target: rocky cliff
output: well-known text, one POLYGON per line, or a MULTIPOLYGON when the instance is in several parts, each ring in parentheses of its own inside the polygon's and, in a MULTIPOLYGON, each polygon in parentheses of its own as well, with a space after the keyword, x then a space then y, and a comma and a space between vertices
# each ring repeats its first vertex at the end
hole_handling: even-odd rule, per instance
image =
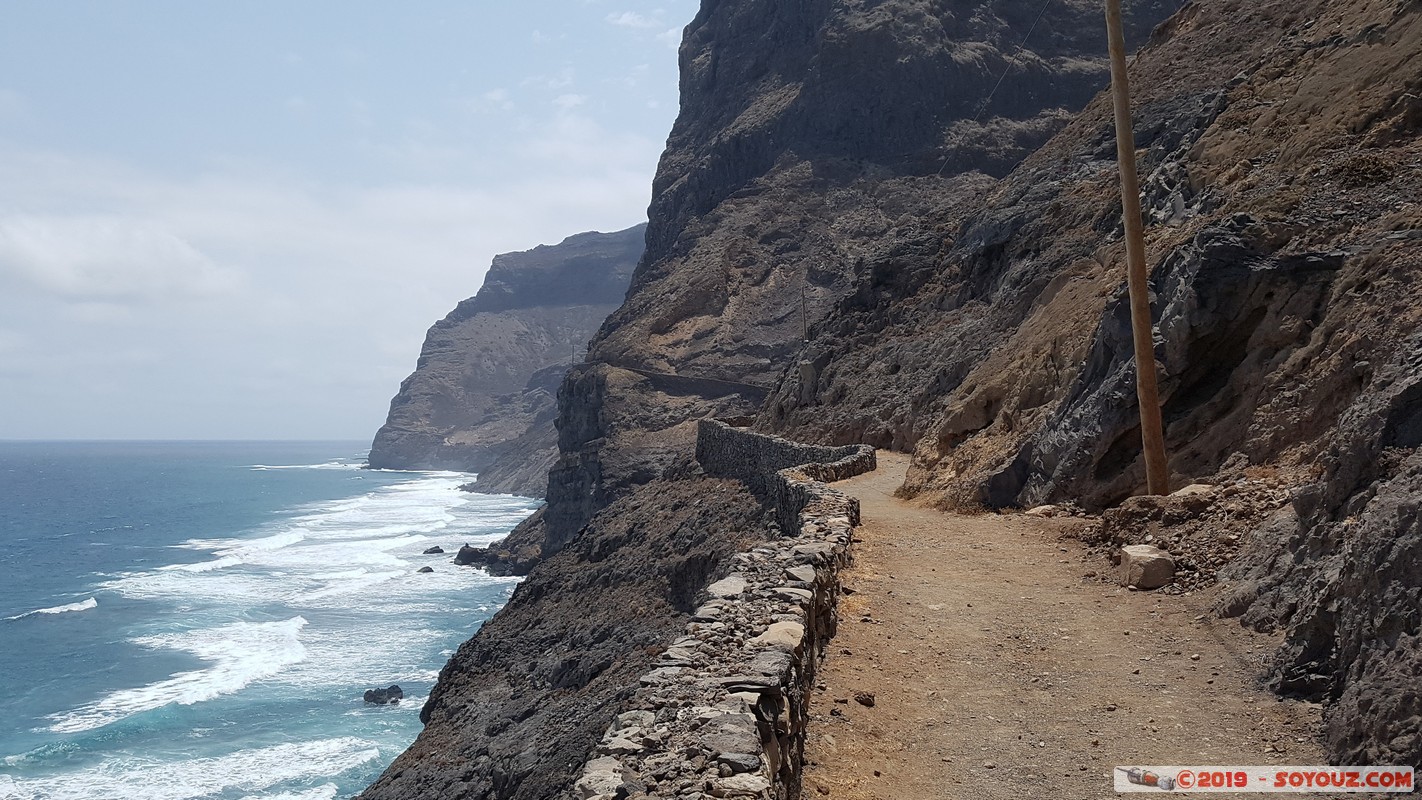
MULTIPOLYGON (((866 274, 904 260, 937 258, 949 227, 979 204, 994 181, 1063 126, 1109 79, 1100 10, 1096 3, 936 2, 905 0, 875 3, 742 1, 705 3, 686 31, 680 54, 683 104, 655 178, 646 247, 625 303, 606 320, 590 347, 589 364, 572 371, 560 395, 560 459, 550 475, 547 513, 520 534, 554 551, 606 502, 662 473, 692 446, 696 418, 753 413, 798 357, 807 330, 856 289, 866 274), (715 392, 688 382, 717 380, 715 392)), ((1164 0, 1128 3, 1129 36, 1138 43, 1179 4, 1164 0)))
MULTIPOLYGON (((595 336, 587 362, 572 369, 558 392, 558 459, 549 475, 548 504, 487 558, 498 568, 537 566, 504 610, 452 659, 424 711, 428 724, 419 741, 363 796, 369 800, 423 796, 527 798, 561 797, 576 775, 568 770, 591 752, 644 671, 687 621, 701 587, 728 569, 731 552, 777 531, 745 488, 704 477, 693 459, 699 419, 754 414, 798 359, 805 335, 884 260, 938 256, 946 233, 981 202, 996 180, 1058 131, 1107 81, 1100 11, 1093 2, 1054 2, 1041 9, 1014 2, 707 0, 686 31, 681 51, 682 109, 655 179, 646 248, 626 299, 595 336)), ((1163 0, 1128 3, 1130 38, 1137 44, 1179 4, 1163 0)))
MULTIPOLYGON (((753 517, 735 486, 716 499, 733 517, 702 511, 665 525, 643 512, 714 487, 690 458, 698 418, 751 415, 757 428, 828 446, 861 442, 916 453, 905 491, 946 507, 977 509, 1063 501, 1110 512, 1098 535, 1118 545, 1150 538, 1177 550, 1196 587, 1221 581, 1220 614, 1288 635, 1270 679, 1278 690, 1327 701, 1331 757, 1356 764, 1422 762, 1416 674, 1422 649, 1422 565, 1418 550, 1419 342, 1419 88, 1413 64, 1422 45, 1422 7, 1414 0, 1273 0, 1127 4, 1132 42, 1147 44, 1132 65, 1173 482, 1204 480, 1220 488, 1192 499, 1123 500, 1141 484, 1113 144, 1099 3, 705 0, 681 48, 683 106, 656 178, 646 249, 624 304, 609 317, 558 392, 558 453, 544 508, 506 544, 534 564, 528 585, 445 669, 416 758, 401 759, 367 797, 412 798, 424 787, 457 797, 564 797, 569 775, 537 753, 590 754, 621 707, 597 679, 527 679, 510 641, 580 661, 588 645, 575 620, 606 601, 656 608, 640 646, 664 649, 688 615, 678 600, 698 581, 726 573, 729 550, 692 542, 699 568, 609 596, 610 572, 666 545, 670 528, 773 536, 775 520, 753 517), (455 749, 459 782, 425 783, 422 759, 439 759, 442 745, 455 749), (523 749, 507 741, 545 729, 508 727, 557 707, 555 732, 523 749), (579 712, 597 720, 583 727, 565 721, 579 712)), ((656 661, 631 655, 614 678, 624 680, 656 661)))
POLYGON ((481 473, 477 489, 542 496, 556 448, 555 417, 557 388, 568 368, 581 359, 586 343, 608 314, 622 302, 633 269, 642 252, 645 224, 613 234, 587 233, 569 237, 560 244, 496 256, 477 295, 464 301, 429 330, 415 371, 404 381, 392 402, 387 422, 376 435, 369 458, 371 467, 403 469, 449 469, 481 473), (516 454, 500 462, 500 455, 516 454))
MULTIPOLYGON (((1132 501, 1106 517, 1112 542, 1165 541, 1192 571, 1191 586, 1225 581, 1221 612, 1290 637, 1270 680, 1279 691, 1328 701, 1330 755, 1345 763, 1420 763, 1422 752, 1417 686, 1422 583, 1415 518, 1419 396, 1416 383, 1422 234, 1419 78, 1406 67, 1422 54, 1422 9, 1416 2, 1221 2, 1192 3, 1160 29, 1132 65, 1160 371, 1173 485, 1201 482, 1228 487, 1199 503, 1132 501)), ((760 414, 760 425, 805 440, 872 443, 916 452, 906 491, 948 508, 1019 507, 1070 501, 1095 510, 1116 506, 1143 485, 1109 99, 1102 96, 920 251, 873 260, 854 289, 823 320, 760 414)))

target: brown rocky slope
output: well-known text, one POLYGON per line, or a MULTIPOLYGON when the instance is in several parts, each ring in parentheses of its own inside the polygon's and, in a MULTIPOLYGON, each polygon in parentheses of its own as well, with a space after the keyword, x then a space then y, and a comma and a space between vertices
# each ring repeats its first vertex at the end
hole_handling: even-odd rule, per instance
POLYGON ((481 473, 478 490, 542 496, 557 444, 553 424, 557 388, 568 368, 580 358, 587 342, 605 317, 620 303, 643 247, 645 224, 614 233, 587 233, 569 237, 560 244, 496 256, 477 295, 462 302, 429 330, 415 370, 402 384, 391 405, 387 421, 375 438, 368 461, 373 468, 448 469, 481 473), (517 457, 499 464, 499 455, 512 451, 517 457))
MULTIPOLYGON (((937 257, 947 225, 980 203, 989 185, 1058 129, 1108 81, 1099 8, 1094 2, 1050 2, 1039 21, 1023 3, 889 1, 706 2, 687 29, 680 55, 683 104, 654 181, 646 248, 625 303, 606 320, 590 347, 588 364, 571 372, 560 393, 560 460, 550 474, 547 512, 514 538, 551 553, 614 498, 660 474, 691 447, 697 417, 753 413, 798 355, 805 330, 854 290, 860 278, 887 260, 937 257)), ((1128 3, 1129 36, 1138 42, 1179 4, 1165 0, 1128 3)))
MULTIPOLYGON (((1230 586, 1222 613, 1290 636, 1270 679, 1279 691, 1329 701, 1329 756, 1344 763, 1422 763, 1419 681, 1422 562, 1417 524, 1419 423, 1422 407, 1418 288, 1422 259, 1422 104, 1414 64, 1422 54, 1422 7, 1414 2, 1220 2, 1192 3, 1160 30, 1135 62, 1136 141, 1142 164, 1162 388, 1174 487, 1198 480, 1231 487, 1208 496, 1205 509, 1132 500, 1111 536, 1118 545, 1149 535, 1165 542, 1201 515, 1220 521, 1213 531, 1230 562, 1202 565, 1230 586)), ((881 261, 814 331, 800 359, 810 367, 786 375, 759 418, 762 425, 800 439, 866 442, 917 453, 904 491, 947 507, 971 509, 1072 501, 1095 510, 1117 505, 1142 484, 1109 98, 1102 97, 988 193, 983 204, 940 238, 941 253, 881 261)), ((1220 552, 1215 543, 1177 542, 1172 547, 1220 552)))

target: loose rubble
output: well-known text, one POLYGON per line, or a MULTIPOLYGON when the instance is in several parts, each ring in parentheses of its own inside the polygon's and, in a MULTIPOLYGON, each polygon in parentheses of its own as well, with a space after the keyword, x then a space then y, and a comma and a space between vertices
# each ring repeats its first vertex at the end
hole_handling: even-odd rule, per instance
POLYGON ((1080 537, 1097 555, 1121 563, 1121 549, 1133 545, 1147 545, 1162 550, 1174 561, 1173 578, 1160 588, 1161 593, 1178 594, 1202 589, 1216 584, 1219 571, 1234 558, 1249 535, 1273 515, 1290 506, 1289 480, 1270 471, 1246 469, 1237 471, 1227 468, 1210 483, 1192 483, 1167 496, 1136 496, 1102 513, 1100 523, 1081 530, 1080 537))

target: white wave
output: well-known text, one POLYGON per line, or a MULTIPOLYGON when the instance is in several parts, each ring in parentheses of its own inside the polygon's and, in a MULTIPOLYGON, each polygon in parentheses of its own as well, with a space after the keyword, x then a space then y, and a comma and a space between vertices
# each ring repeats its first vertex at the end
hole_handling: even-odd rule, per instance
POLYGON ((91 597, 82 601, 48 608, 43 608, 4 618, 8 621, 21 619, 35 615, 50 615, 88 610, 96 608, 98 604, 96 598, 91 597))
MULTIPOLYGON (((360 574, 340 581, 319 590, 298 595, 289 601, 295 605, 323 605, 319 601, 334 597, 347 596, 368 590, 378 585, 407 575, 408 571, 369 572, 361 570, 360 574)), ((341 607, 348 604, 342 601, 341 607)))
POLYGON ((363 464, 354 462, 336 460, 319 464, 297 465, 266 465, 260 464, 250 465, 249 469, 257 471, 278 470, 297 470, 301 469, 312 470, 359 470, 364 469, 363 464))
POLYGON ((236 623, 215 628, 138 638, 133 642, 146 647, 185 651, 213 664, 208 668, 177 673, 164 680, 142 687, 120 690, 68 712, 50 716, 54 721, 49 730, 60 733, 74 733, 95 729, 134 715, 173 704, 189 705, 238 691, 255 681, 272 676, 307 657, 298 633, 308 622, 299 616, 281 622, 259 623, 236 623))
POLYGON ((211 561, 186 564, 170 565, 159 568, 166 571, 199 572, 206 572, 243 563, 241 558, 233 556, 228 556, 211 561))
POLYGON ((333 783, 302 792, 262 793, 285 782, 314 778, 329 778, 381 757, 376 743, 353 736, 272 746, 215 757, 172 762, 135 758, 114 759, 97 766, 56 776, 5 781, 0 775, 0 798, 22 798, 26 800, 82 800, 141 797, 145 800, 187 800, 240 791, 252 800, 330 800, 337 792, 333 783))

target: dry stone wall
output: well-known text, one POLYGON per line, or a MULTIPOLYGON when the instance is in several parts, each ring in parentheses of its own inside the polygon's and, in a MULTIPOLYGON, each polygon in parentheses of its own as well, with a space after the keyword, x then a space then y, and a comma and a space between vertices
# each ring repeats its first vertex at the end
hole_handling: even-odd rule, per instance
POLYGON ((853 530, 859 521, 858 501, 825 484, 875 469, 874 449, 864 445, 833 448, 802 445, 712 421, 700 423, 697 457, 706 473, 743 480, 780 518, 783 537, 734 556, 729 574, 709 586, 685 633, 662 654, 653 670, 642 676, 629 710, 617 716, 585 767, 570 796, 583 800, 747 798, 789 800, 799 797, 805 732, 816 670, 838 622, 839 571, 850 562, 853 530))

